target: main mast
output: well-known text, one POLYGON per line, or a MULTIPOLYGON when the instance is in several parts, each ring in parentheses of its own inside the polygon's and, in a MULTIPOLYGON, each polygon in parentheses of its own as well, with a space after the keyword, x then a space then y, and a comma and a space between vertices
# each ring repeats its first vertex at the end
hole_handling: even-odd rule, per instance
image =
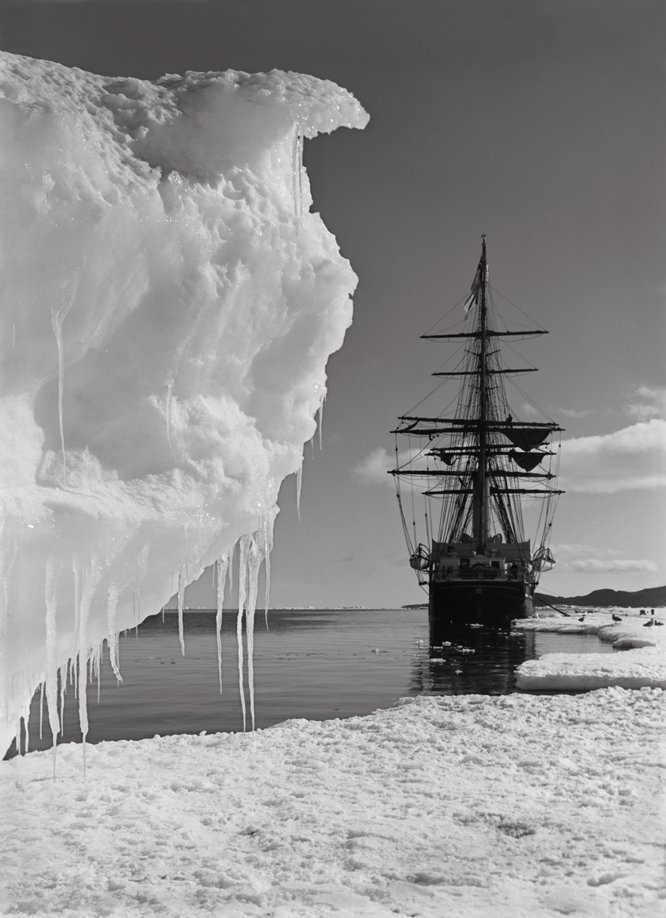
POLYGON ((484 551, 488 535, 487 488, 486 464, 487 460, 487 310, 486 293, 487 271, 486 239, 484 234, 482 238, 482 252, 478 270, 479 329, 480 339, 480 347, 478 357, 479 401, 479 449, 478 464, 473 497, 473 521, 472 534, 479 553, 484 551))

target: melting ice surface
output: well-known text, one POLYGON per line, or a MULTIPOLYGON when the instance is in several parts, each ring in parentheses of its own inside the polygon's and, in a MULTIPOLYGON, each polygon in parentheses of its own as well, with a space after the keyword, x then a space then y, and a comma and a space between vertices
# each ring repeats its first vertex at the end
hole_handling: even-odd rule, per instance
POLYGON ((98 655, 102 643, 153 613, 215 561, 223 579, 234 544, 241 541, 239 591, 251 618, 259 568, 269 549, 281 481, 301 468, 303 444, 312 438, 325 392, 326 358, 340 346, 349 323, 356 277, 311 204, 309 183, 301 161, 303 139, 344 126, 362 128, 368 117, 353 96, 331 82, 293 73, 189 73, 152 82, 97 76, 51 63, 2 53, 0 63, 0 269, 3 288, 0 373, 1 578, 0 583, 0 745, 6 750, 36 686, 45 682, 49 724, 58 732, 57 673, 77 659, 80 713, 84 735, 86 662, 98 655))

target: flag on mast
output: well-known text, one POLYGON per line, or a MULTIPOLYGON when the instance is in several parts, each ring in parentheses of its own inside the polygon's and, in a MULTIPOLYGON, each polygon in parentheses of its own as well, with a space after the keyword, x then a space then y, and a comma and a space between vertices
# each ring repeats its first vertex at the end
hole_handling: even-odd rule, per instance
POLYGON ((464 303, 463 308, 466 313, 471 309, 472 305, 478 305, 479 299, 479 293, 482 284, 483 260, 483 256, 479 262, 475 276, 470 289, 471 291, 464 303))

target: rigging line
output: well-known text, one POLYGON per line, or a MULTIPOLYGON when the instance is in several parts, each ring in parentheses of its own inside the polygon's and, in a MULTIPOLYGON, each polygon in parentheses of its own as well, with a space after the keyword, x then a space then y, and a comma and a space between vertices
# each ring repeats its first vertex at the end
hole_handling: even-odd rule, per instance
MULTIPOLYGON (((437 319, 423 334, 429 334, 433 329, 447 318, 454 310, 462 307, 469 297, 469 293, 460 299, 446 312, 437 319)), ((453 324, 451 327, 455 327, 459 325, 464 325, 467 317, 464 316, 453 324)))
POLYGON ((536 365, 531 363, 527 358, 512 346, 509 343, 504 345, 505 350, 510 350, 521 360, 528 364, 534 369, 540 369, 536 365))
POLYGON ((539 415, 552 423, 556 423, 553 418, 549 415, 519 386, 514 379, 510 378, 508 380, 508 384, 514 387, 532 407, 536 409, 539 415))
POLYGON ((414 490, 415 490, 413 484, 410 488, 411 499, 412 511, 412 524, 414 540, 414 547, 417 543, 417 539, 415 513, 414 490))
MULTIPOLYGON (((410 448, 409 455, 401 465, 399 462, 399 454, 396 448, 396 471, 399 471, 410 465, 411 465, 424 455, 424 451, 431 445, 429 441, 419 449, 415 456, 412 453, 410 448)), ((396 435, 396 442, 397 440, 397 433, 396 435)))
POLYGON ((460 354, 459 358, 452 369, 457 370, 460 366, 464 364, 467 352, 464 346, 459 346, 451 354, 438 365, 435 372, 440 371, 449 364, 456 355, 460 354))
MULTIPOLYGON (((534 323, 535 321, 533 317, 523 310, 516 304, 500 291, 498 288, 494 287, 493 289, 499 296, 516 309, 527 319, 534 323)), ((545 331, 542 326, 538 326, 540 330, 545 331)))
MULTIPOLYGON (((440 380, 421 400, 416 403, 410 408, 406 410, 403 414, 410 414, 414 411, 436 392, 440 389, 444 387, 446 383, 445 380, 440 380)), ((451 405, 454 400, 453 397, 448 404, 447 407, 451 405)))
MULTIPOLYGON (((394 481, 396 493, 405 541, 409 552, 412 553, 414 548, 411 542, 408 526, 404 511, 400 490, 400 480, 398 476, 394 476, 394 481)), ((398 446, 397 437, 396 435, 395 440, 396 463, 397 465, 398 446)))
POLYGON ((412 543, 407 522, 405 515, 400 494, 398 492, 396 495, 398 503, 405 541, 408 551, 410 554, 414 552, 414 547, 412 543))

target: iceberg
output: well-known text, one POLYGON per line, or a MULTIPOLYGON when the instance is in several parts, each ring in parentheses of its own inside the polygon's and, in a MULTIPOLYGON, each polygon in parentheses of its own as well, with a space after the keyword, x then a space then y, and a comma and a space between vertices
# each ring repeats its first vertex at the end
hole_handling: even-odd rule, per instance
POLYGON ((113 650, 115 635, 152 614, 220 558, 224 571, 237 542, 243 543, 242 591, 254 602, 258 568, 270 548, 279 487, 286 476, 300 472, 304 444, 313 437, 326 390, 326 360, 341 345, 351 318, 356 276, 312 205, 309 182, 302 163, 303 140, 340 127, 363 128, 369 118, 355 98, 332 82, 290 72, 250 74, 234 71, 167 75, 154 82, 98 76, 50 62, 3 53, 0 57, 0 273, 3 291, 0 340, 0 528, 0 744, 5 751, 26 716, 35 687, 44 684, 51 729, 58 734, 58 686, 68 671, 77 683, 84 738, 86 679, 105 639, 113 650))

